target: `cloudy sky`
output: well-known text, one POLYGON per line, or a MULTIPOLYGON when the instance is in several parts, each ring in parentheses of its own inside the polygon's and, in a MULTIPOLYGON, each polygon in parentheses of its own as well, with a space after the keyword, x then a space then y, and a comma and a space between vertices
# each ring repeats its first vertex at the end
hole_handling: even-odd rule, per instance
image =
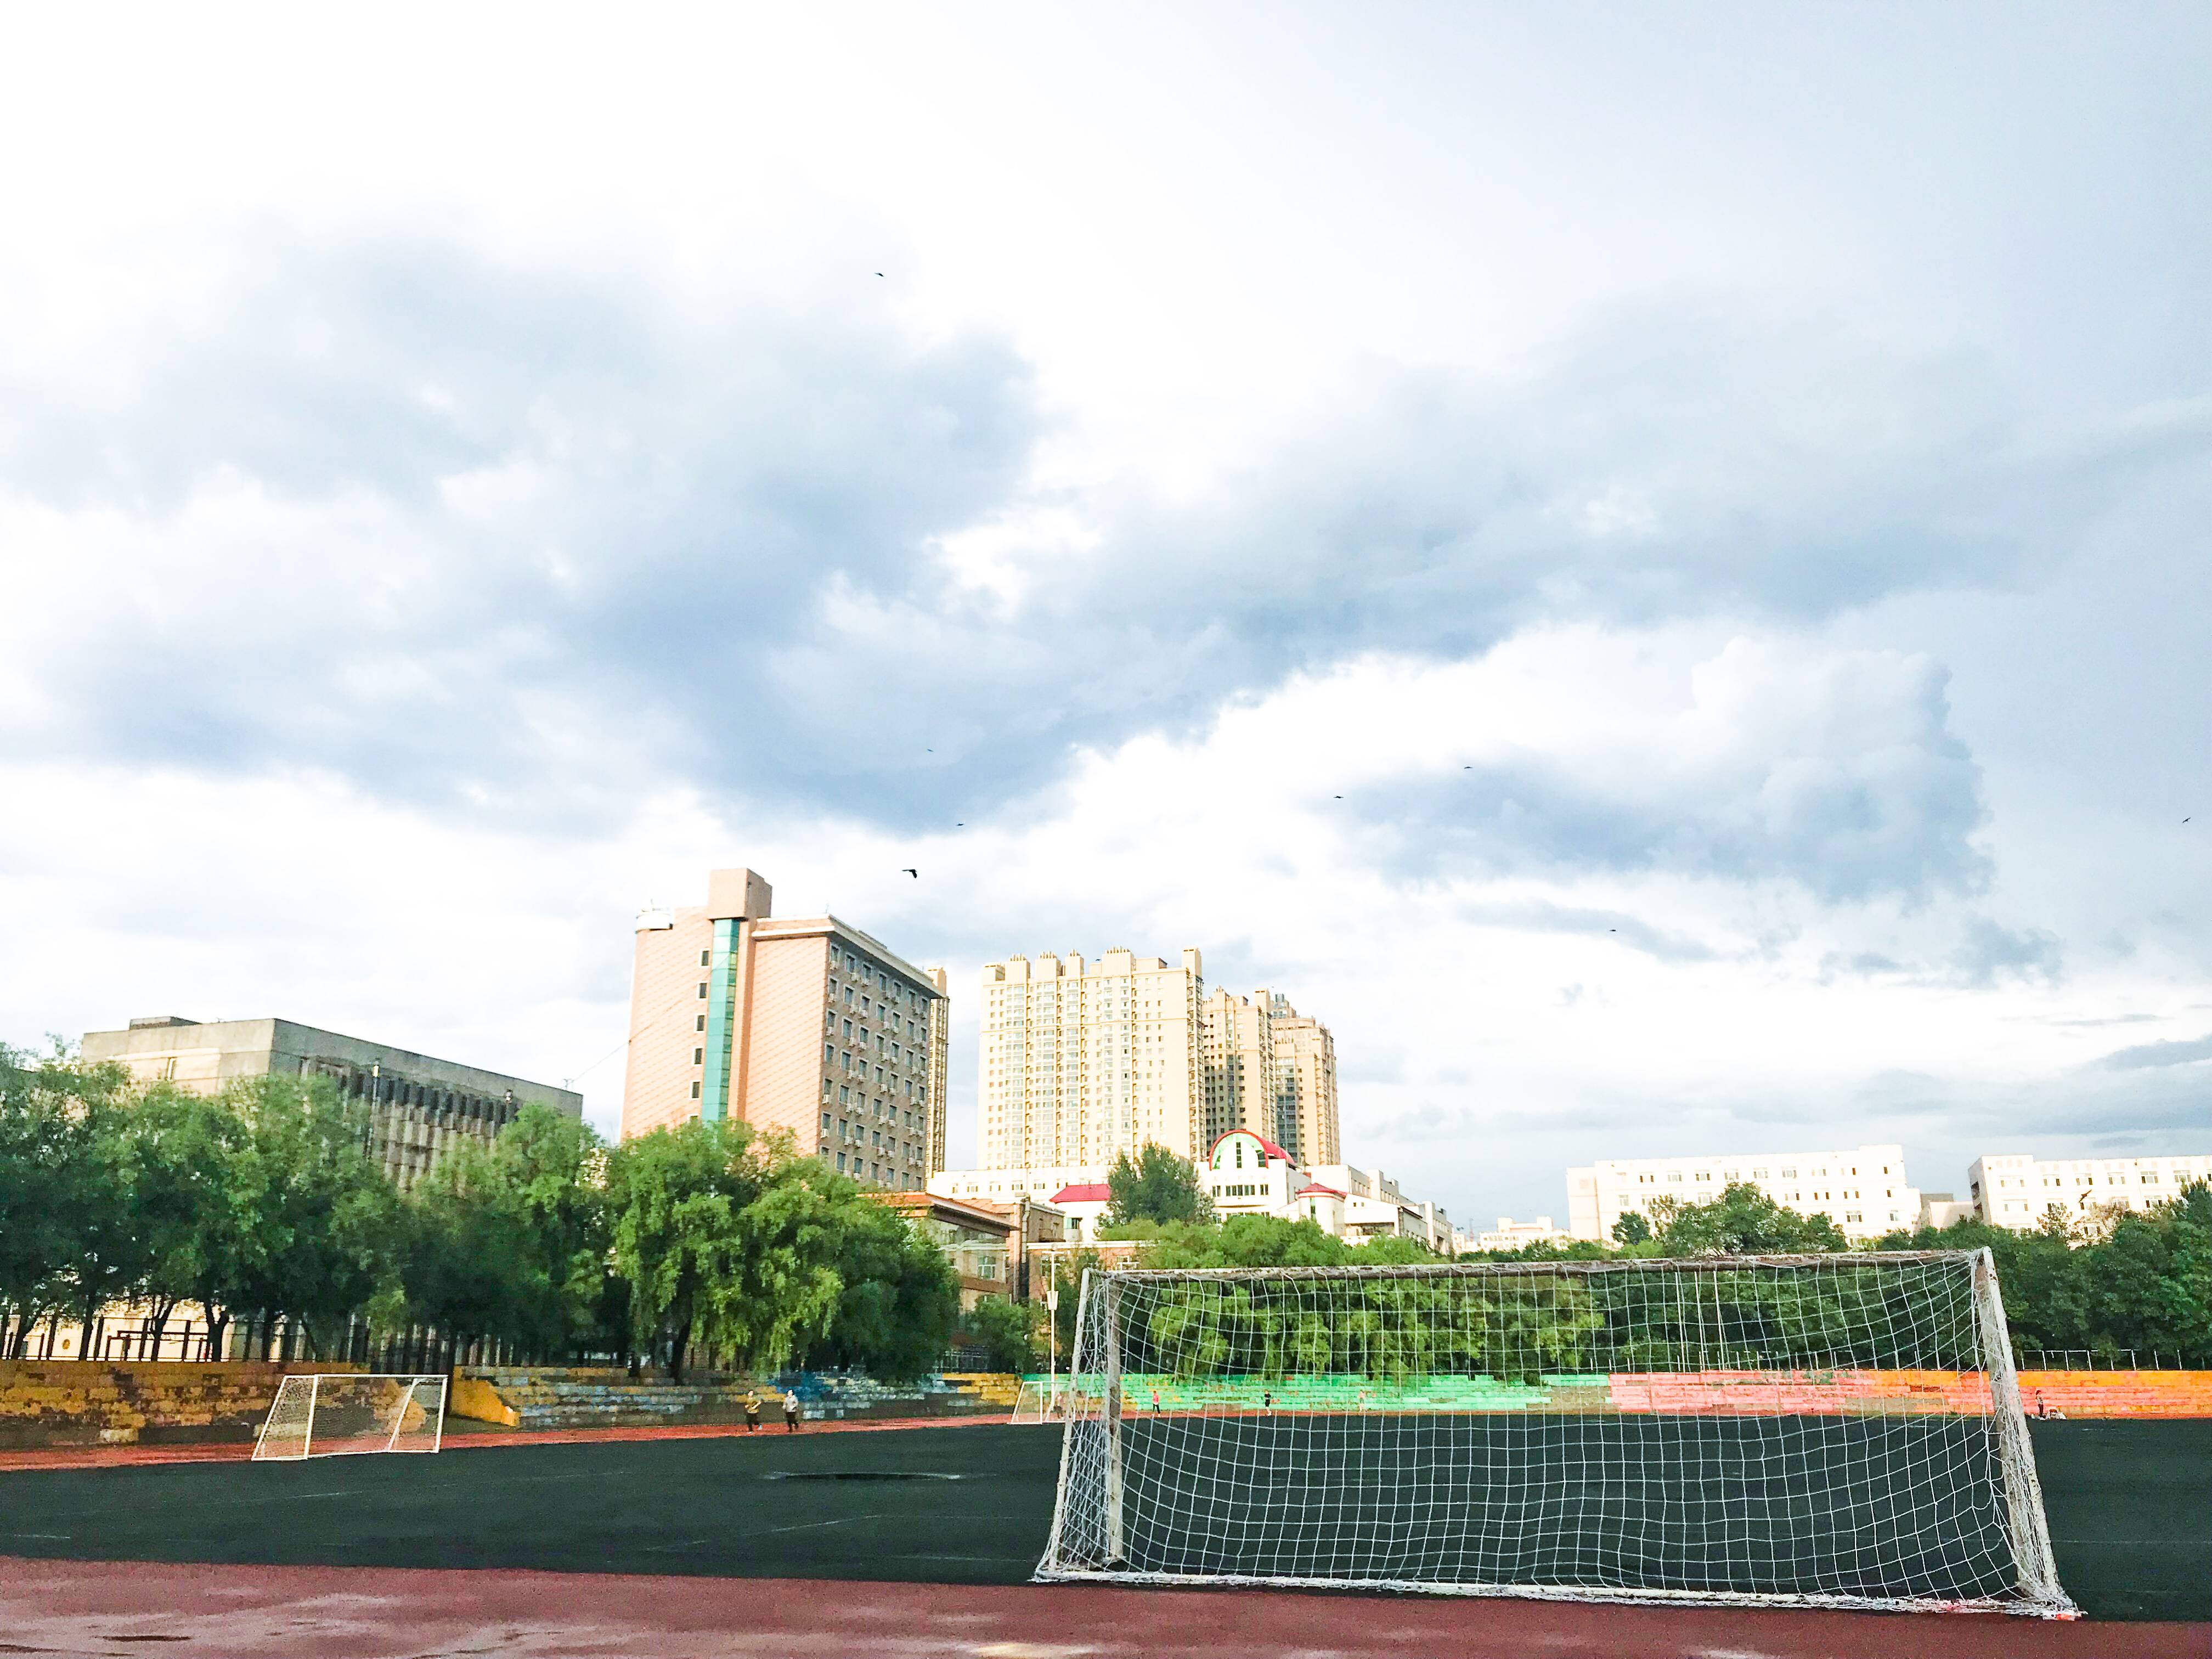
POLYGON ((1918 1185, 1954 1189, 1983 1151, 2212 1150, 2212 16, 2201 7, 1228 5, 312 13, 17 12, 0 55, 0 1039, 25 1043, 152 1014, 287 1017, 580 1087, 603 1128, 618 1120, 633 911, 699 898, 710 865, 759 868, 787 915, 833 911, 955 976, 953 1162, 973 1158, 977 968, 1011 951, 1203 949, 1211 982, 1280 988, 1336 1031, 1347 1152, 1468 1218, 1565 1212, 1563 1167, 1596 1158, 1901 1140, 1918 1185))

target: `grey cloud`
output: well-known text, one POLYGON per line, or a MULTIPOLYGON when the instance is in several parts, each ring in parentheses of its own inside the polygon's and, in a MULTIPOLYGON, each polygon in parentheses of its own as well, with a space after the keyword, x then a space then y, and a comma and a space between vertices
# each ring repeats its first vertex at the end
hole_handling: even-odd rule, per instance
MULTIPOLYGON (((1658 929, 1627 913, 1560 905, 1543 901, 1472 902, 1459 906, 1458 914, 1470 924, 1601 939, 1670 963, 1713 960, 1717 953, 1699 941, 1658 929)), ((1565 1000, 1578 1000, 1583 988, 1577 984, 1565 1000)))
MULTIPOLYGON (((1916 586, 2011 583, 2053 556, 2136 470, 2200 441, 2173 420, 2056 453, 2025 436, 2003 391, 1967 360, 1906 361, 1813 327, 1756 327, 1683 308, 1630 317, 1510 381, 1378 372, 1261 465, 1194 504, 1111 489, 1040 498, 1028 470, 1043 423, 1025 364, 998 338, 915 339, 860 303, 803 313, 680 301, 619 275, 560 275, 491 263, 435 240, 332 244, 264 232, 212 301, 114 343, 115 373, 58 384, 0 364, 0 482, 29 501, 118 513, 163 551, 101 555, 81 573, 100 628, 52 645, 33 665, 46 714, 15 737, 23 748, 225 770, 309 764, 453 811, 574 816, 667 784, 899 824, 972 821, 1056 776, 1075 746, 1199 723, 1226 699, 1363 650, 1462 656, 1537 620, 1752 614, 1802 621, 1916 586), (964 588, 931 552, 935 539, 1041 505, 1068 507, 1098 532, 1096 547, 1018 556, 1024 586, 1011 605, 964 588), (224 481, 262 492, 280 518, 258 529, 195 520, 192 503, 224 481)), ((1459 801, 1406 799, 1475 859, 1537 850, 1565 865, 1692 868, 1729 878, 1785 872, 1830 898, 1971 886, 1972 765, 1938 726, 1893 757, 1769 772, 1754 823, 1621 810, 1566 777, 1498 771, 1459 801)))
POLYGON ((2063 948, 2057 937, 2043 930, 2011 931, 1985 917, 1975 916, 1968 920, 1964 939, 1949 961, 1959 982, 1982 988, 2008 979, 2041 979, 2053 981, 2062 975, 2063 948))
POLYGON ((2212 1035, 2194 1040, 2162 1042, 2123 1048, 2106 1057, 2100 1064, 2107 1069, 2125 1071, 2154 1067, 2166 1067, 2212 1060, 2212 1035))
MULTIPOLYGON (((1893 896, 1912 901, 1978 890, 1987 879, 1987 860, 1968 839, 1984 820, 1978 767, 1948 728, 1943 672, 1926 661, 1882 658, 1875 672, 1813 674, 1778 690, 1811 692, 1808 706, 1782 731, 1729 736, 1733 750, 1669 770, 1674 757, 1661 754, 1616 777, 1552 758, 1481 764, 1362 790, 1356 806, 1391 868, 1415 879, 1463 871, 1664 871, 1735 881, 1787 878, 1830 902, 1893 896)), ((1628 917, 1589 916, 1588 932, 1620 931, 1622 940, 1677 959, 1700 954, 1693 945, 1659 940, 1628 917)), ((1998 943, 1981 939, 1977 942, 1996 972, 1998 943)))

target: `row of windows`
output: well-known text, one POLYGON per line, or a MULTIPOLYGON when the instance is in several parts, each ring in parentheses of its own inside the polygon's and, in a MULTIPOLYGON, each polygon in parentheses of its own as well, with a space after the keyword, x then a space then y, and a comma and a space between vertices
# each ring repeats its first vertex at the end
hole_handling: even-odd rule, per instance
POLYGON ((817 1154, 826 1164, 834 1162, 834 1167, 839 1171, 878 1182, 896 1190, 921 1190, 922 1183, 909 1175, 903 1174, 876 1160, 866 1160, 856 1152, 848 1158, 847 1152, 823 1147, 817 1154))
MULTIPOLYGON (((1750 1170, 1749 1178, 1753 1181, 1765 1181, 1773 1178, 1768 1168, 1760 1167, 1750 1170)), ((1637 1183, 1642 1185, 1656 1184, 1660 1178, 1656 1172, 1637 1174, 1637 1183)), ((1744 1177, 1738 1170, 1727 1170, 1721 1172, 1723 1183, 1737 1182, 1744 1177)), ((1691 1177, 1697 1182, 1711 1183, 1714 1177, 1711 1170, 1698 1170, 1691 1177)), ((1679 1184, 1686 1180, 1682 1170, 1668 1171, 1665 1176, 1666 1182, 1679 1184)), ((1796 1166, 1783 1166, 1779 1172, 1781 1179, 1797 1179, 1799 1172, 1796 1166)), ((1814 1168, 1808 1172, 1814 1177, 1826 1177, 1830 1172, 1825 1168, 1814 1168)), ((1856 1176, 1857 1166, 1838 1167, 1836 1173, 1856 1176)), ((1881 1174, 1889 1174, 1889 1166, 1881 1166, 1881 1174)))

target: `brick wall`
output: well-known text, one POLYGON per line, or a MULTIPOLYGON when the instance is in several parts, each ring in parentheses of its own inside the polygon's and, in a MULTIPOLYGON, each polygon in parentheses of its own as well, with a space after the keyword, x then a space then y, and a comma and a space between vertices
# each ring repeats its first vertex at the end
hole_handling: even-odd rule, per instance
POLYGON ((253 1439, 284 1376, 293 1372, 351 1372, 361 1367, 336 1362, 266 1363, 239 1361, 209 1364, 171 1362, 103 1364, 68 1361, 0 1361, 0 1448, 253 1439))

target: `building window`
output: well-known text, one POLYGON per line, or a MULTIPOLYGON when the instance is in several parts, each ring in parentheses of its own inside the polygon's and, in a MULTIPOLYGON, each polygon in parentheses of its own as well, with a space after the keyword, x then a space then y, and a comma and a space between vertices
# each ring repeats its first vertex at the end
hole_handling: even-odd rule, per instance
POLYGON ((702 1086, 700 1081, 695 1080, 690 1084, 690 1098, 696 1099, 701 1097, 702 1086))
POLYGON ((703 1013, 696 1017, 695 1031, 703 1032, 705 1029, 706 1017, 703 1013))
POLYGON ((708 997, 708 981, 699 981, 697 987, 697 998, 703 1000, 708 997))
POLYGON ((697 1065, 703 1064, 704 1051, 703 1048, 695 1047, 693 1064, 697 1065))
POLYGON ((711 950, 702 950, 701 953, 700 965, 703 967, 709 966, 711 962, 711 950))

